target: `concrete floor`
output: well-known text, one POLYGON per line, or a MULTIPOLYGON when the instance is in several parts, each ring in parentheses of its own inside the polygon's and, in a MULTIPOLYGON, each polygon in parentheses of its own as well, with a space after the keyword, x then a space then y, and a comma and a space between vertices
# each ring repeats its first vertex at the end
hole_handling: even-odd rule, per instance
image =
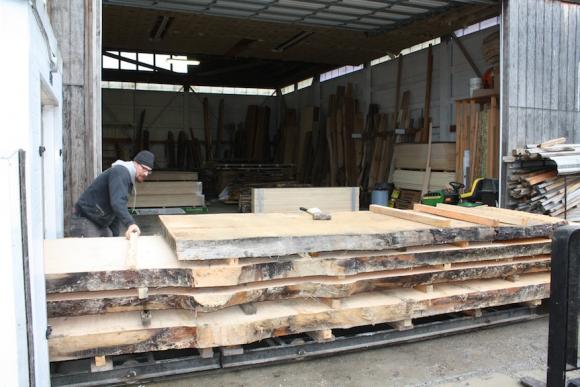
MULTIPOLYGON (((152 386, 165 387, 207 386, 218 387, 263 387, 278 386, 282 387, 345 386, 438 386, 503 387, 519 386, 518 379, 523 376, 532 376, 541 380, 545 380, 548 328, 548 320, 544 318, 538 320, 442 338, 312 360, 234 371, 222 371, 148 384, 152 386)), ((156 215, 136 216, 136 220, 144 235, 160 234, 160 226, 156 215)), ((209 213, 237 212, 237 206, 227 206, 216 202, 208 204, 209 213)))
POLYGON ((284 387, 345 386, 436 386, 505 387, 520 386, 518 379, 523 376, 531 376, 545 381, 548 328, 547 317, 538 320, 419 342, 306 361, 234 371, 223 371, 150 384, 159 387, 211 386, 216 387, 264 387, 277 386, 284 387))

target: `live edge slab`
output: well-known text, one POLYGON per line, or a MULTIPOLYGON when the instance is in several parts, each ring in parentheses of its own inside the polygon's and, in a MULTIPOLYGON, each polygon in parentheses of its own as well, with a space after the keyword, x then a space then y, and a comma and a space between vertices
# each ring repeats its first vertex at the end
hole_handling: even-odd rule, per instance
POLYGON ((468 241, 472 242, 515 239, 551 236, 552 232, 562 223, 545 216, 546 221, 536 219, 525 226, 501 223, 494 227, 456 220, 452 220, 449 227, 441 228, 387 215, 365 211, 332 213, 332 220, 313 220, 309 214, 239 214, 160 216, 164 236, 180 260, 206 260, 274 256, 283 256, 304 253, 344 250, 380 250, 468 241))

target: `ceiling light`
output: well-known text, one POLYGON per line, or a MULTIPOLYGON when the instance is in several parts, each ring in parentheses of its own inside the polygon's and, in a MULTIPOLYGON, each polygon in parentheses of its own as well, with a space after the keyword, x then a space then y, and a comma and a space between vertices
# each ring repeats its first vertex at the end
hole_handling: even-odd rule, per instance
POLYGON ((174 64, 184 64, 194 66, 200 65, 200 61, 186 58, 178 58, 174 57, 172 58, 168 58, 165 60, 167 63, 174 64))

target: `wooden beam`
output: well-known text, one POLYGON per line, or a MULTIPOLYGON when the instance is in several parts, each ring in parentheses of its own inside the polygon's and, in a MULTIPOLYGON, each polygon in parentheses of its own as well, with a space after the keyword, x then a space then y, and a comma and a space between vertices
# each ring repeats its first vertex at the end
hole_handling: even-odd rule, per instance
POLYGON ((439 207, 434 207, 417 203, 415 203, 413 209, 417 211, 428 213, 454 219, 487 226, 495 227, 499 226, 500 222, 498 219, 485 216, 468 213, 460 210, 455 209, 451 209, 439 207))
MULTIPOLYGON (((432 45, 429 45, 427 53, 427 63, 426 84, 424 105, 423 118, 423 132, 428 131, 430 126, 430 108, 431 96, 432 84, 433 62, 433 58, 432 45)), ((424 136, 420 139, 423 141, 424 136)))
POLYGON ((452 222, 452 221, 446 218, 439 217, 412 211, 398 209, 377 205, 369 205, 369 211, 374 213, 386 215, 398 218, 429 225, 436 227, 450 227, 452 222))
POLYGON ((454 31, 450 35, 450 36, 455 42, 460 49, 465 58, 476 75, 480 78, 482 78, 482 74, 475 63, 465 47, 461 41, 456 35, 454 31))
POLYGON ((502 223, 510 224, 514 224, 517 226, 528 226, 528 219, 524 217, 521 217, 516 214, 508 214, 498 211, 494 211, 494 207, 488 207, 485 209, 478 210, 477 207, 469 207, 453 206, 449 204, 437 203, 437 208, 441 208, 452 211, 460 212, 468 214, 480 215, 488 217, 494 219, 496 219, 502 223))

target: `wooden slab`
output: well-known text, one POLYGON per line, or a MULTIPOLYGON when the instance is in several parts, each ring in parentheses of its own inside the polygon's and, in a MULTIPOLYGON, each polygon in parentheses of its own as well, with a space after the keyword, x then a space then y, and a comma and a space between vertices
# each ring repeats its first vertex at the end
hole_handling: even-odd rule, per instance
POLYGON ((319 208, 324 212, 334 212, 355 211, 359 210, 359 187, 311 187, 309 188, 256 188, 252 189, 252 213, 277 213, 300 212, 300 207, 310 208, 315 207, 319 208))
MULTIPOLYGON (((525 227, 506 225, 494 228, 461 221, 453 220, 449 228, 438 228, 411 221, 365 211, 356 212, 338 212, 333 214, 331 221, 316 221, 308 214, 237 214, 160 216, 165 238, 176 252, 179 260, 202 260, 272 256, 280 256, 303 253, 344 250, 378 250, 466 241, 507 240, 511 239, 550 236, 557 225, 552 223, 541 224, 525 227)), ((446 211, 430 207, 436 216, 446 211)), ((473 221, 476 215, 462 216, 473 221)), ((447 211, 451 216, 458 217, 454 212, 447 211)))
POLYGON ((288 255, 307 252, 346 250, 376 250, 409 246, 445 243, 462 240, 493 240, 493 229, 479 227, 462 222, 454 222, 452 227, 443 230, 409 221, 363 211, 334 213, 331 221, 316 221, 308 214, 230 214, 183 216, 160 216, 165 237, 176 252, 178 259, 189 260, 196 260, 288 255))
POLYGON ((127 267, 125 260, 130 243, 124 238, 69 238, 57 240, 45 240, 44 246, 46 289, 49 293, 98 291, 150 287, 203 287, 230 286, 255 282, 298 277, 323 276, 348 276, 377 271, 406 269, 419 266, 478 261, 550 254, 552 240, 544 239, 490 243, 473 243, 467 248, 445 245, 409 248, 404 253, 397 250, 321 253, 316 256, 296 255, 274 259, 265 257, 240 260, 235 264, 229 264, 223 261, 211 262, 179 261, 161 236, 141 236, 134 271, 127 267), (83 251, 83 259, 78 259, 78 251, 83 251))
POLYGON ((339 308, 333 309, 321 302, 299 299, 259 303, 255 315, 247 315, 239 308, 228 308, 214 313, 196 314, 191 311, 153 311, 150 326, 143 326, 139 312, 111 313, 97 315, 48 319, 53 331, 48 339, 50 361, 57 361, 90 357, 183 348, 207 348, 238 345, 259 341, 267 338, 317 330, 343 328, 390 322, 487 307, 530 301, 549 297, 549 273, 525 274, 516 282, 495 279, 489 280, 468 281, 458 284, 440 284, 429 294, 411 288, 359 294, 343 300, 339 308))
POLYGON ((464 207, 438 203, 436 208, 442 208, 448 210, 464 213, 471 214, 479 215, 495 219, 502 223, 516 225, 527 226, 529 222, 529 218, 521 216, 517 214, 507 214, 503 212, 498 211, 494 211, 494 208, 490 207, 483 207, 480 209, 477 207, 464 207))
POLYGON ((450 227, 452 222, 451 220, 447 218, 430 215, 415 211, 402 210, 384 206, 376 205, 369 205, 369 211, 375 213, 387 215, 398 218, 403 219, 410 220, 419 223, 430 225, 436 227, 450 227))
POLYGON ((182 309, 189 309, 201 312, 214 312, 223 308, 257 302, 281 300, 296 298, 343 298, 360 293, 389 289, 411 287, 422 285, 481 279, 518 277, 523 274, 550 271, 550 255, 498 262, 474 262, 445 266, 431 266, 409 270, 397 270, 367 273, 344 278, 332 277, 310 277, 258 282, 239 286, 216 288, 150 288, 146 299, 141 298, 137 289, 92 292, 47 294, 47 312, 49 317, 59 317, 143 310, 182 309))
POLYGON ((435 207, 417 203, 413 205, 414 210, 430 214, 442 216, 450 218, 487 226, 496 227, 501 223, 499 219, 488 216, 471 213, 469 211, 461 209, 456 206, 451 206, 445 207, 439 206, 435 207))
POLYGON ((205 205, 204 195, 196 194, 170 194, 148 195, 141 195, 137 194, 136 201, 134 196, 129 197, 128 204, 129 207, 141 208, 154 207, 196 207, 205 205))

